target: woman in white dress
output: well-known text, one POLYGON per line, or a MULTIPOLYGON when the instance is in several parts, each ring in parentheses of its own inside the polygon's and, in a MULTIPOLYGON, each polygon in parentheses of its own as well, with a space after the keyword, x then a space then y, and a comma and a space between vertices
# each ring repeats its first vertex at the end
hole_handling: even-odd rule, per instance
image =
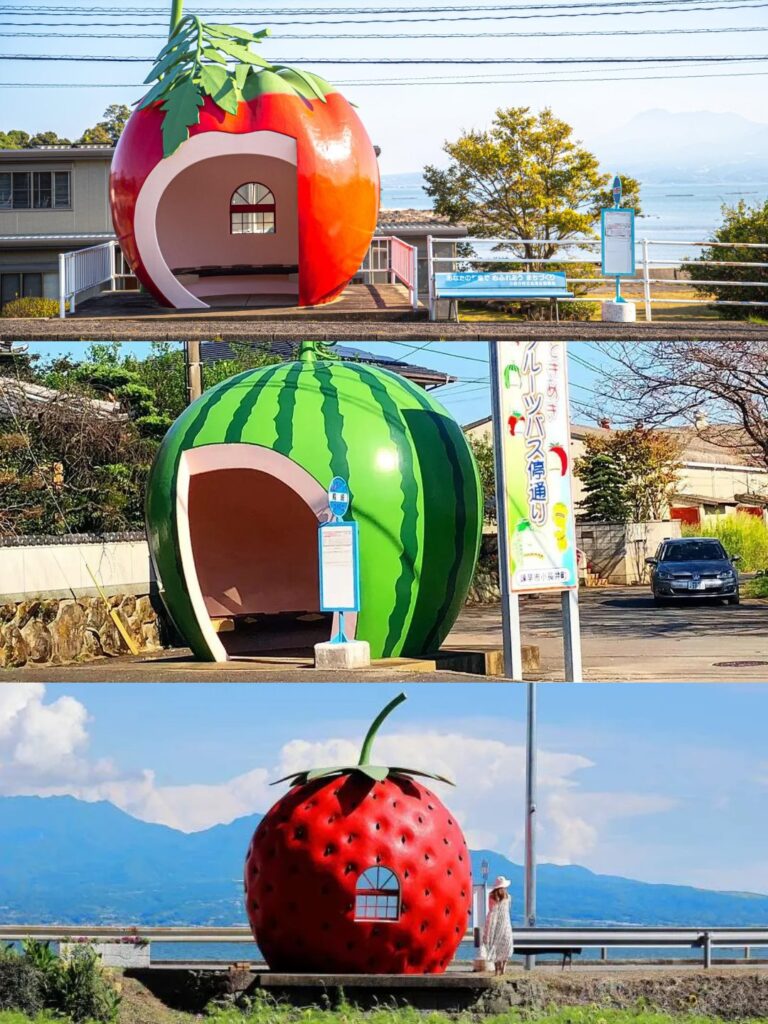
POLYGON ((513 950, 513 936, 511 920, 511 901, 508 891, 511 881, 503 876, 498 876, 494 882, 489 897, 489 905, 483 935, 483 943, 487 951, 487 958, 493 961, 496 975, 503 975, 513 950))

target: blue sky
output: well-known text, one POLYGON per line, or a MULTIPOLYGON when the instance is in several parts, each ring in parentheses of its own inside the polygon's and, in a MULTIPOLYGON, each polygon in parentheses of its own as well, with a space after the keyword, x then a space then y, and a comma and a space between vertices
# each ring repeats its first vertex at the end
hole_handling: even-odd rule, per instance
MULTIPOLYGON (((412 363, 442 370, 459 378, 458 383, 436 390, 435 395, 454 415, 460 423, 465 424, 490 414, 490 394, 488 382, 488 348, 485 342, 430 342, 426 343, 366 342, 349 342, 349 345, 377 354, 394 356, 412 363)), ((601 407, 598 370, 608 362, 600 343, 570 343, 569 374, 574 421, 588 422, 588 411, 594 410, 597 414, 601 407)), ((67 353, 82 357, 90 343, 80 342, 61 343, 51 342, 40 342, 31 344, 31 351, 48 356, 67 353)), ((123 342, 124 351, 141 355, 149 351, 149 342, 123 342)))
MULTIPOLYGON (((766 788, 768 777, 763 728, 768 712, 767 685, 543 684, 539 686, 541 858, 581 864, 594 870, 654 881, 768 892, 766 788)), ((191 831, 267 808, 282 790, 268 783, 288 771, 353 757, 373 716, 402 687, 394 684, 191 684, 7 685, 0 689, 0 793, 68 793, 84 799, 108 799, 135 816, 191 831)), ((472 847, 487 846, 521 859, 525 688, 512 684, 406 684, 409 700, 387 721, 376 744, 380 761, 434 769, 453 777, 458 788, 436 787, 460 819, 472 847)))
MULTIPOLYGON (((714 35, 673 35, 670 30, 684 28, 766 28, 765 10, 759 7, 687 11, 679 12, 592 17, 519 17, 462 21, 398 21, 379 3, 371 25, 328 25, 328 19, 271 17, 274 36, 261 50, 267 59, 335 59, 354 56, 405 58, 442 57, 446 64, 422 68, 314 64, 315 69, 339 85, 357 106, 373 140, 382 147, 381 168, 384 173, 420 170, 426 162, 442 162, 441 144, 460 130, 486 126, 496 108, 509 105, 552 106, 589 146, 598 146, 618 126, 646 109, 734 112, 765 120, 754 99, 763 89, 765 64, 753 63, 735 68, 667 68, 677 80, 671 85, 657 65, 649 65, 647 81, 636 80, 644 71, 592 69, 575 82, 571 68, 459 67, 452 62, 461 57, 655 57, 754 54, 764 53, 763 37, 756 30, 714 35), (568 38, 568 31, 656 29, 660 35, 568 38), (389 31, 409 38, 364 40, 296 39, 301 35, 334 35, 367 32, 381 35, 389 31), (412 38, 416 32, 458 32, 459 38, 425 41, 412 38), (543 38, 504 38, 502 32, 544 32, 543 38), (464 79, 460 84, 440 84, 458 74, 464 79), (600 81, 608 77, 625 77, 625 81, 600 81), (708 73, 726 77, 689 77, 708 73)), ((0 85, 27 83, 25 88, 0 88, 0 129, 54 130, 73 137, 98 120, 109 102, 131 103, 139 98, 151 58, 162 45, 169 5, 155 0, 134 0, 130 9, 157 9, 156 18, 134 18, 136 28, 122 8, 89 5, 82 0, 72 0, 65 21, 36 13, 41 5, 19 0, 15 19, 3 14, 0 54, 146 56, 144 64, 1 61, 0 85), (108 38, 69 38, 74 33, 108 38)), ((262 27, 243 4, 227 3, 227 14, 210 19, 262 27)), ((347 0, 334 0, 332 8, 354 8, 347 0)), ((189 3, 189 11, 205 11, 202 3, 189 3)), ((416 13, 425 2, 417 0, 407 8, 416 13)))

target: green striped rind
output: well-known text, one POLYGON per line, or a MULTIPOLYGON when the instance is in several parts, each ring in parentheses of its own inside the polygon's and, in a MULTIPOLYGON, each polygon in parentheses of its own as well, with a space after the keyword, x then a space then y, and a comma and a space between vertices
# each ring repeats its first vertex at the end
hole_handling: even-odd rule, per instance
POLYGON ((480 541, 482 505, 480 482, 472 454, 458 424, 431 396, 396 374, 353 363, 320 361, 287 363, 246 372, 213 388, 179 417, 162 444, 149 480, 147 511, 148 536, 168 609, 178 628, 199 658, 211 656, 194 616, 180 566, 175 522, 176 478, 181 452, 201 445, 242 442, 273 448, 302 466, 325 489, 335 474, 348 479, 352 496, 351 515, 359 523, 361 564, 361 609, 356 636, 369 641, 372 656, 420 656, 438 648, 463 605, 473 572, 480 541))

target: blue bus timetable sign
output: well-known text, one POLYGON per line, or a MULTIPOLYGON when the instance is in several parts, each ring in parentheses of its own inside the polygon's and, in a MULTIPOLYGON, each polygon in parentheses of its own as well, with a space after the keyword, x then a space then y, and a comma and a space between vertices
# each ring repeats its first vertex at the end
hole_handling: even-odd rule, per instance
POLYGON ((334 517, 340 519, 345 515, 349 507, 350 501, 350 493, 348 483, 343 478, 336 476, 332 480, 328 490, 328 502, 331 513, 334 517))

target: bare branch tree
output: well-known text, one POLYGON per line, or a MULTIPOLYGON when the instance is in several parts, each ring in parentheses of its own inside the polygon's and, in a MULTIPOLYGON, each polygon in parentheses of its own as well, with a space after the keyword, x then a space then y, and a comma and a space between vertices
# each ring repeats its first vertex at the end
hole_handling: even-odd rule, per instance
POLYGON ((603 346, 604 363, 600 389, 606 396, 606 408, 599 411, 619 422, 655 425, 689 423, 704 440, 719 447, 739 450, 758 464, 768 466, 768 342, 755 340, 702 342, 692 339, 648 342, 610 342, 603 346))

